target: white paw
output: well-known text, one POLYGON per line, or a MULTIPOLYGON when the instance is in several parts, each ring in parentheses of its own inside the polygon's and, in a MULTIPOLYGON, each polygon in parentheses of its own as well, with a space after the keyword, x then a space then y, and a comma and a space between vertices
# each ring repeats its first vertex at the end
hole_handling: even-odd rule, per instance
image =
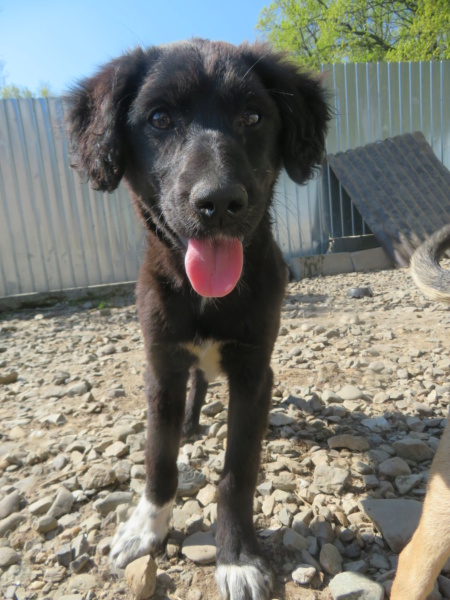
POLYGON ((110 558, 111 562, 120 568, 123 568, 131 562, 140 557, 149 554, 160 546, 166 537, 172 512, 173 500, 162 506, 153 505, 143 494, 140 500, 130 519, 126 522, 121 524, 114 537, 111 545, 110 558))
POLYGON ((242 565, 237 564, 233 565, 218 565, 215 576, 218 589, 223 600, 270 600, 270 595, 272 588, 272 576, 270 570, 259 560, 255 560, 254 564, 242 565))

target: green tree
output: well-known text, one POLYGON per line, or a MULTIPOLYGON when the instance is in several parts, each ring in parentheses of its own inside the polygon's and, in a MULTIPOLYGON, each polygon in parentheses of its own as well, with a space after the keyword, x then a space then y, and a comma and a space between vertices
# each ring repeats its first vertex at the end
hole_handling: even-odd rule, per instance
POLYGON ((2 99, 19 98, 29 98, 36 97, 47 98, 55 95, 52 91, 50 85, 46 83, 42 83, 37 89, 35 93, 34 93, 24 86, 19 86, 12 84, 7 85, 3 85, 0 89, 0 96, 2 99))
POLYGON ((387 53, 386 60, 403 61, 438 60, 450 59, 450 0, 419 0, 417 4, 417 9, 412 20, 410 28, 403 28, 397 45, 387 53))
POLYGON ((350 62, 370 62, 388 60, 425 60, 450 58, 450 0, 275 0, 261 12, 257 27, 275 47, 291 52, 299 63, 316 68, 322 63, 350 62))
POLYGON ((37 89, 36 93, 36 97, 46 98, 53 97, 57 94, 53 91, 49 83, 41 83, 37 89))
POLYGON ((28 88, 11 84, 5 85, 0 89, 1 96, 3 99, 32 97, 33 95, 31 91, 28 88))

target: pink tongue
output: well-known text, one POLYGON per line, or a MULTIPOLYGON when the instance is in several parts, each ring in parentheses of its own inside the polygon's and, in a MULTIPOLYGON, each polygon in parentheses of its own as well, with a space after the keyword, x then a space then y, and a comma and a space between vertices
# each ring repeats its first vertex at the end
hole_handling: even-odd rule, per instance
POLYGON ((243 263, 243 251, 242 244, 238 239, 222 240, 197 240, 189 239, 185 262, 186 272, 192 286, 197 293, 205 297, 222 297, 230 293, 235 287, 241 275, 243 263))

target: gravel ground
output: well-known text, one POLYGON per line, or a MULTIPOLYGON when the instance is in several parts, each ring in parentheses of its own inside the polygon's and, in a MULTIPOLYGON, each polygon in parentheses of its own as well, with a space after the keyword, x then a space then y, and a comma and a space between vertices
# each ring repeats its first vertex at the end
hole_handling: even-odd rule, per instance
MULTIPOLYGON (((406 270, 307 279, 290 284, 283 308, 281 329, 273 357, 276 382, 254 506, 257 533, 278 577, 273 599, 338 599, 360 588, 355 598, 382 598, 388 595, 399 551, 417 522, 431 460, 444 427, 450 398, 450 307, 429 302, 416 290, 406 270), (359 286, 370 286, 374 297, 348 298, 347 290, 359 286)), ((123 572, 112 574, 108 566, 109 543, 118 523, 126 518, 144 486, 145 401, 143 395, 144 351, 132 297, 121 297, 99 304, 79 303, 1 314, 0 331, 0 589, 4 598, 29 599, 39 598, 75 600, 133 598, 123 572)), ((204 436, 180 447, 180 487, 166 552, 156 557, 156 599, 218 600, 214 582, 216 493, 226 442, 227 397, 225 381, 211 385, 202 416, 204 436)), ((450 598, 450 564, 436 586, 432 598, 450 598)))

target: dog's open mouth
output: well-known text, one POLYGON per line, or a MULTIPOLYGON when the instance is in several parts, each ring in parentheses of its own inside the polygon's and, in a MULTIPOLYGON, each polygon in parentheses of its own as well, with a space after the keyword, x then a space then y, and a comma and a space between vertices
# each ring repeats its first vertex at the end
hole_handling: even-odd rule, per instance
POLYGON ((223 297, 230 293, 236 286, 241 275, 243 264, 243 249, 242 242, 236 238, 220 239, 192 239, 188 241, 185 263, 186 272, 193 289, 200 295, 206 297, 223 297))

